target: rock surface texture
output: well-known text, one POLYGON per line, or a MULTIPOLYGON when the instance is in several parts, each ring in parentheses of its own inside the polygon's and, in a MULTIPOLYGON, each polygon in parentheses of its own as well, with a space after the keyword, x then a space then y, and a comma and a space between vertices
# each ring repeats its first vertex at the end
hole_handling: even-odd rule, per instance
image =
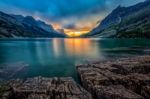
POLYGON ((86 90, 87 89, 90 93, 91 92, 94 98, 97 99, 150 99, 150 56, 139 56, 141 57, 124 58, 116 60, 104 61, 91 63, 84 65, 78 65, 77 68, 78 73, 81 79, 82 84, 86 90))
POLYGON ((38 77, 34 78, 30 78, 25 80, 18 79, 16 80, 12 80, 8 82, 9 83, 5 85, 7 86, 0 86, 0 99, 92 99, 90 94, 86 91, 80 86, 76 83, 75 82, 72 78, 48 78, 38 77))

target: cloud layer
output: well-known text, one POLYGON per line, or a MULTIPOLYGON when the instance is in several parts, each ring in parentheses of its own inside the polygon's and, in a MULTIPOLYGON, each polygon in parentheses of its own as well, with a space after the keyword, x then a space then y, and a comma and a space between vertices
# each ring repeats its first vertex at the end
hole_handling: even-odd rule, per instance
POLYGON ((0 3, 0 10, 5 12, 15 14, 30 15, 38 19, 44 20, 49 23, 56 23, 60 25, 60 27, 69 29, 78 28, 90 27, 97 24, 96 23, 97 21, 101 21, 101 19, 102 19, 116 7, 119 5, 126 6, 132 5, 136 3, 144 1, 145 0, 1 0, 0 3))

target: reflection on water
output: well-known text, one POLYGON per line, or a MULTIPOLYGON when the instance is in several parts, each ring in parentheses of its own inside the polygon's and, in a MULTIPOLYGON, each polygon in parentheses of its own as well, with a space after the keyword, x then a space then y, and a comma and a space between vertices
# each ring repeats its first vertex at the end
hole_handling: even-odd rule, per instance
POLYGON ((93 57, 97 55, 98 56, 97 54, 101 54, 100 53, 98 46, 94 45, 96 44, 94 43, 89 39, 68 39, 70 40, 66 39, 65 38, 65 42, 64 40, 66 50, 68 53, 68 54, 72 55, 73 53, 73 55, 81 57, 82 56, 93 57))
POLYGON ((150 40, 144 40, 146 39, 141 40, 133 39, 28 39, 20 40, 16 39, 10 40, 6 39, 0 41, 0 64, 7 63, 11 63, 24 62, 24 63, 29 65, 27 68, 20 72, 17 72, 15 76, 13 77, 19 77, 23 78, 37 76, 44 76, 49 77, 60 76, 58 77, 67 76, 71 76, 77 79, 77 76, 75 68, 75 64, 78 63, 85 61, 83 60, 92 59, 103 59, 107 57, 108 56, 112 56, 126 54, 128 55, 143 54, 143 47, 145 48, 149 48, 150 46, 150 40), (135 49, 140 47, 140 50, 135 49))
POLYGON ((99 56, 100 52, 100 50, 97 45, 96 47, 96 43, 93 42, 89 39, 55 39, 51 42, 53 42, 53 46, 54 52, 55 55, 53 55, 58 57, 65 53, 65 55, 73 57, 89 57, 96 58, 94 57, 99 56))

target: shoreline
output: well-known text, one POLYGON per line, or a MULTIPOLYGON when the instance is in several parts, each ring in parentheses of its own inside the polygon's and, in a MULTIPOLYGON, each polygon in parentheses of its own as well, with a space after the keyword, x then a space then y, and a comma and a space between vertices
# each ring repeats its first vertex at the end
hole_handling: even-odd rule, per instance
POLYGON ((137 56, 125 58, 121 58, 101 61, 91 62, 90 63, 76 66, 79 78, 81 79, 81 85, 80 85, 73 80, 73 78, 69 77, 65 77, 57 78, 59 77, 50 78, 42 77, 38 77, 23 79, 17 79, 6 81, 2 84, 0 84, 0 98, 9 99, 14 98, 12 99, 17 99, 21 97, 23 99, 77 99, 110 99, 146 99, 150 98, 150 55, 145 55, 141 56, 137 56))
POLYGON ((17 79, 8 81, 7 84, 4 84, 0 86, 0 99, 92 99, 92 97, 90 93, 88 92, 73 80, 74 79, 70 77, 66 77, 56 78, 58 77, 53 78, 39 77, 33 77, 35 78, 21 79, 17 79))

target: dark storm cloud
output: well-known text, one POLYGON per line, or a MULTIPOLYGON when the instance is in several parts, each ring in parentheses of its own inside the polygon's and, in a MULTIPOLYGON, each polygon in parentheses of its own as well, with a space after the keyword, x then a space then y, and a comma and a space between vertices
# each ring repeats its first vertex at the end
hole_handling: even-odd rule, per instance
POLYGON ((70 29, 75 29, 76 27, 77 26, 73 23, 71 24, 72 23, 68 24, 67 24, 63 26, 63 28, 70 29))

